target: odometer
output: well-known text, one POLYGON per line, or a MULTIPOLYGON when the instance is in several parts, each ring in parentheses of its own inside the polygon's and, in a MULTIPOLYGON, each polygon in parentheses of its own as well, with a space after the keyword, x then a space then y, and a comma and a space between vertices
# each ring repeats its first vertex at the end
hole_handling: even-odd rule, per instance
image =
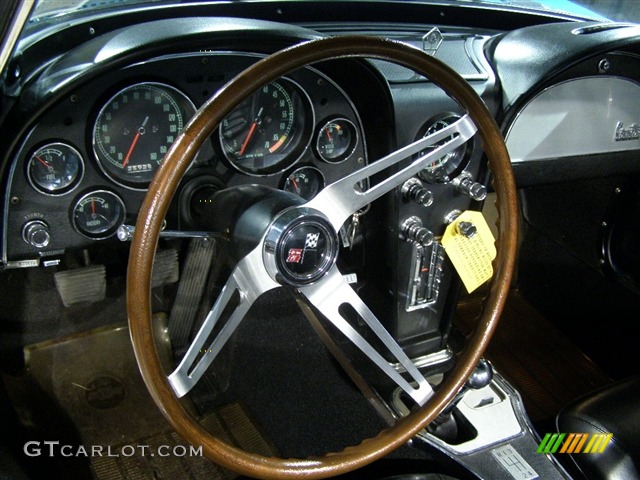
POLYGON ((98 114, 93 131, 93 141, 94 151, 100 166, 106 175, 121 185, 133 188, 144 189, 148 185, 172 143, 184 127, 189 118, 195 113, 195 107, 186 96, 174 88, 167 85, 156 83, 140 83, 121 90, 108 100, 98 114))

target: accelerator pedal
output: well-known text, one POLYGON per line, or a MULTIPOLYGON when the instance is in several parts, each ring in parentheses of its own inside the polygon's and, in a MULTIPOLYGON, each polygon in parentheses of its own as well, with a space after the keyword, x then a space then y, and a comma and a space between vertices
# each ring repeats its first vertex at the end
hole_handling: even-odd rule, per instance
POLYGON ((189 243, 182 274, 174 302, 170 313, 168 326, 171 333, 171 343, 178 358, 186 351, 191 339, 191 334, 201 303, 216 249, 215 241, 205 238, 192 238, 189 243))

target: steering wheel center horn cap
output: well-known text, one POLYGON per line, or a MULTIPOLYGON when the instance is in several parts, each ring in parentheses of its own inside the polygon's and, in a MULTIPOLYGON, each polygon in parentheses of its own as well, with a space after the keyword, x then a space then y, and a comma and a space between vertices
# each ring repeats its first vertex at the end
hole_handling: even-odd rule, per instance
POLYGON ((266 268, 273 279, 279 283, 299 287, 312 284, 321 279, 329 271, 336 261, 338 250, 338 237, 334 229, 326 218, 319 212, 312 209, 295 207, 280 214, 270 226, 264 241, 263 257, 266 268))

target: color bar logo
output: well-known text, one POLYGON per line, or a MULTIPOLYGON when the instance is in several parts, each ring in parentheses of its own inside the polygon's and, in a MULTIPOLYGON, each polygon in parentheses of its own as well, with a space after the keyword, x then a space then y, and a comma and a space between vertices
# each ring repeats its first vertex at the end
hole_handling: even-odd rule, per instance
POLYGON ((553 433, 555 434, 547 433, 537 449, 537 453, 549 454, 562 453, 576 454, 579 453, 603 453, 608 444, 613 436, 612 433, 593 434, 587 433, 553 433))

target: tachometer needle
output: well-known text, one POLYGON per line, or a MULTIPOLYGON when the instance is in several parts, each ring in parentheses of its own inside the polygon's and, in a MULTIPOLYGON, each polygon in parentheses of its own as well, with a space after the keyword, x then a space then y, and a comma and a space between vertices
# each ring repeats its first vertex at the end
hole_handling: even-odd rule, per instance
POLYGON ((250 128, 239 152, 240 156, 244 155, 247 147, 257 127, 261 121, 261 115, 263 111, 263 107, 261 107, 252 123, 250 128))
POLYGON ((141 126, 137 130, 136 135, 135 135, 128 151, 122 164, 122 168, 126 167, 129 161, 135 147, 140 137, 140 136, 144 134, 144 128, 146 124, 150 117, 146 116, 141 126))

